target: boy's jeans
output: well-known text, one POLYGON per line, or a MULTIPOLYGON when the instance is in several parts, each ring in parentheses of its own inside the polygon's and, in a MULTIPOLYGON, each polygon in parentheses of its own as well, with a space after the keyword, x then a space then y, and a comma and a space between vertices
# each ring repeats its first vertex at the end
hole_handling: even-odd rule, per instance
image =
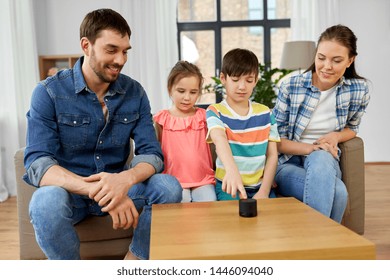
POLYGON ((315 151, 306 157, 304 156, 294 156, 287 162, 278 166, 275 178, 278 188, 278 193, 284 196, 291 196, 296 198, 327 216, 340 223, 347 205, 348 194, 345 186, 341 179, 341 172, 339 162, 328 152, 322 150, 315 151))
MULTIPOLYGON (((96 215, 100 216, 106 214, 100 211, 101 207, 95 202, 87 197, 73 194, 71 194, 62 188, 55 186, 46 186, 37 189, 34 193, 29 206, 30 217, 35 231, 37 242, 45 254, 49 259, 80 259, 80 241, 74 226, 77 223, 81 221, 89 215, 96 215)), ((144 182, 133 186, 129 191, 128 195, 133 201, 136 207, 139 211, 143 208, 142 212, 139 217, 138 225, 134 232, 133 238, 129 250, 137 257, 141 259, 149 259, 150 236, 151 210, 152 204, 173 203, 180 202, 182 197, 182 190, 181 186, 175 177, 164 174, 155 174, 144 182)))

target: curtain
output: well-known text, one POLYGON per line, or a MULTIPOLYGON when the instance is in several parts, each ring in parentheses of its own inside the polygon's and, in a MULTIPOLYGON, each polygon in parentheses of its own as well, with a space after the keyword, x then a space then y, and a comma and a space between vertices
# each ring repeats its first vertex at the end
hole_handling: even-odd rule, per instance
MULTIPOLYGON (((31 93, 39 80, 37 42, 34 28, 35 24, 33 16, 34 6, 40 4, 39 2, 33 4, 33 0, 0 0, 0 62, 0 76, 2 88, 0 92, 0 146, 0 202, 11 196, 16 195, 16 184, 14 171, 13 158, 15 151, 21 147, 25 146, 26 126, 25 115, 29 107, 31 93)), ((177 1, 167 0, 145 0, 139 1, 117 0, 108 5, 119 11, 127 20, 132 30, 131 42, 132 48, 129 52, 128 61, 122 71, 140 82, 145 89, 150 100, 153 113, 170 106, 170 100, 166 88, 166 80, 171 67, 176 63, 178 56, 176 17, 177 1)), ((90 0, 82 3, 84 8, 90 6, 90 11, 103 4, 90 0)), ((43 4, 50 4, 44 0, 43 4)), ((51 36, 42 36, 47 39, 51 36)))
POLYGON ((145 0, 141 1, 122 1, 122 5, 120 13, 127 19, 132 31, 132 35, 130 41, 132 48, 129 52, 128 61, 124 68, 124 73, 139 81, 145 89, 149 97, 153 114, 162 109, 167 109, 170 105, 170 101, 167 90, 167 78, 170 70, 178 59, 176 13, 177 1, 167 0, 145 0))
POLYGON ((291 41, 304 40, 317 41, 320 35, 326 28, 339 23, 339 0, 291 0, 292 9, 291 22, 291 41))
POLYGON ((0 95, 0 134, 0 201, 4 201, 7 197, 16 195, 16 184, 13 160, 16 150, 25 145, 25 135, 26 127, 25 114, 28 110, 31 93, 38 80, 38 67, 35 43, 33 16, 32 5, 32 0, 1 0, 0 5, 0 82, 2 88, 0 95))

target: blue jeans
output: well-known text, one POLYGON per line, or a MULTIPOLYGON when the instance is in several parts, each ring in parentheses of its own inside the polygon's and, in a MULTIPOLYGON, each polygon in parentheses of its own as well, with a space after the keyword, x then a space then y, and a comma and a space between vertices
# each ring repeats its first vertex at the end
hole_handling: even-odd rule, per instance
POLYGON ((180 202, 201 202, 212 201, 216 201, 216 199, 215 186, 212 184, 208 184, 210 185, 205 185, 197 187, 183 189, 182 201, 180 202))
POLYGON ((322 150, 315 151, 306 157, 302 156, 294 156, 288 161, 278 166, 275 177, 275 181, 278 186, 277 190, 280 195, 294 197, 308 205, 328 217, 340 223, 347 205, 348 195, 346 187, 341 178, 341 172, 339 162, 328 152, 322 150))
MULTIPOLYGON (((39 187, 34 193, 29 206, 30 217, 35 231, 37 242, 45 254, 49 259, 80 259, 80 241, 76 231, 74 225, 81 221, 89 215, 95 215, 99 216, 106 215, 106 213, 101 212, 101 207, 94 201, 84 196, 72 194, 60 187, 54 186, 39 187)), ((182 189, 180 184, 175 177, 164 174, 155 174, 143 183, 136 184, 129 190, 128 195, 133 201, 137 209, 141 212, 137 228, 134 231, 132 242, 129 249, 135 256, 141 259, 149 259, 151 212, 152 204, 177 203, 181 201, 182 197, 182 189)))

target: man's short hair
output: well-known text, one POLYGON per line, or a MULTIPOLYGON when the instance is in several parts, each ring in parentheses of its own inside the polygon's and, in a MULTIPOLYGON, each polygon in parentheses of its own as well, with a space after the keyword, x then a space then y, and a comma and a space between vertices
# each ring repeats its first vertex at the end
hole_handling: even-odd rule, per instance
POLYGON ((111 9, 98 9, 88 13, 85 17, 80 26, 80 39, 86 37, 93 45, 99 36, 101 31, 106 30, 111 30, 119 32, 123 36, 131 36, 131 31, 129 26, 126 20, 117 12, 111 9))

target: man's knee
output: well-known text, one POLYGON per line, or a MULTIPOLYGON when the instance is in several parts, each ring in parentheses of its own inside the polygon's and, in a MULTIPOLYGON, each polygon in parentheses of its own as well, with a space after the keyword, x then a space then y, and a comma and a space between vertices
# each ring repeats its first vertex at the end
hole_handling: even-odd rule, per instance
POLYGON ((64 204, 64 201, 68 199, 69 195, 67 191, 60 187, 52 186, 42 187, 37 189, 33 194, 29 205, 29 209, 30 217, 37 215, 42 216, 46 216, 50 213, 57 213, 61 209, 64 204))
POLYGON ((159 192, 164 201, 164 203, 176 203, 181 202, 182 198, 182 188, 178 180, 173 176, 166 174, 154 174, 149 180, 149 184, 155 186, 155 191, 159 192))

